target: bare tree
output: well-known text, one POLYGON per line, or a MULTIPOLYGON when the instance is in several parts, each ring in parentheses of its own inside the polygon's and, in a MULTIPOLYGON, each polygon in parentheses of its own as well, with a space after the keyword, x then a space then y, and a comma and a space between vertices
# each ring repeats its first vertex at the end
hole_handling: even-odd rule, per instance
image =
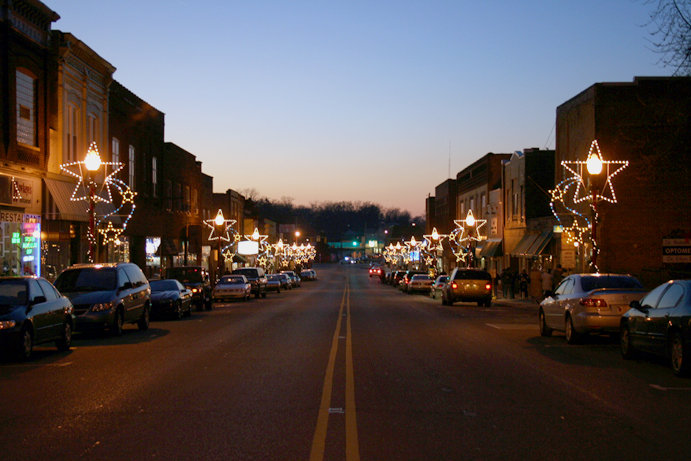
POLYGON ((657 52, 662 55, 660 62, 666 67, 671 67, 675 69, 673 74, 679 76, 691 76, 691 0, 647 0, 646 4, 654 4, 655 8, 650 15, 650 21, 647 25, 651 28, 652 42, 657 52))

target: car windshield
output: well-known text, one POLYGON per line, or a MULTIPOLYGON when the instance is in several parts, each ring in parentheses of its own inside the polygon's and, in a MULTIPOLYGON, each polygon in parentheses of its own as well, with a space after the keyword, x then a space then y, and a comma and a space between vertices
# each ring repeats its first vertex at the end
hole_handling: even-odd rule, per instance
POLYGON ((244 275, 247 277, 256 278, 258 278, 258 273, 256 269, 237 269, 233 271, 235 274, 239 274, 244 275))
POLYGON ((64 292, 95 291, 107 291, 116 289, 117 281, 117 276, 115 268, 79 268, 66 270, 59 275, 54 284, 59 291, 64 292))
POLYGON ((280 277, 276 275, 269 275, 268 278, 268 280, 273 281, 280 281, 280 277))
POLYGON ((235 284, 244 283, 242 277, 238 276, 223 276, 220 281, 220 283, 227 284, 235 284))
POLYGON ((19 279, 14 280, 8 279, 10 280, 0 280, 0 305, 21 305, 27 303, 27 290, 26 281, 19 279))
POLYGON ((430 280, 430 277, 427 275, 414 275, 412 278, 412 280, 430 280))
POLYGON ((179 288, 175 281, 171 280, 156 280, 154 281, 150 281, 150 285, 152 292, 173 291, 177 291, 179 288))
POLYGON ((643 287, 638 280, 632 276, 618 275, 603 275, 599 276, 585 276, 581 278, 581 284, 583 291, 587 292, 592 290, 604 288, 615 289, 639 289, 643 287))
POLYGON ((176 279, 181 282, 186 283, 202 283, 202 268, 176 267, 173 268, 169 268, 166 273, 167 277, 176 279))

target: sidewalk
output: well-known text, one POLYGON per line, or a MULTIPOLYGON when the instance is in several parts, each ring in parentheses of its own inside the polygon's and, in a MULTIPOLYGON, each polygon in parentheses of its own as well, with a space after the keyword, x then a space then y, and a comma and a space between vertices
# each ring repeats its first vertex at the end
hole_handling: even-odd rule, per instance
POLYGON ((537 299, 531 298, 522 299, 518 298, 509 298, 497 297, 493 299, 493 303, 496 303, 518 308, 531 309, 535 309, 536 313, 539 303, 537 299))

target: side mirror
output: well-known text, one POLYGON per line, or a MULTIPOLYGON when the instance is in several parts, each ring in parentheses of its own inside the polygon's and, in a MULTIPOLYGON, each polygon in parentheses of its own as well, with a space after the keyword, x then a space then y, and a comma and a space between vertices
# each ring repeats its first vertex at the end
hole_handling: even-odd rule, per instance
POLYGON ((641 305, 639 300, 634 300, 629 303, 630 307, 637 310, 642 312, 647 313, 649 309, 649 306, 643 306, 641 305))
POLYGON ((122 290, 131 289, 133 288, 133 286, 132 282, 128 282, 130 281, 126 282, 125 282, 120 289, 122 290))

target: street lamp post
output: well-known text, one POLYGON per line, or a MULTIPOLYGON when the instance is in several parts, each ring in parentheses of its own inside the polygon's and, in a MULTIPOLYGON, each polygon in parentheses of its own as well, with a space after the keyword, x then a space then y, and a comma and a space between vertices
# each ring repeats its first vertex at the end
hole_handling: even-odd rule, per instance
POLYGON ((101 166, 101 160, 98 151, 90 148, 88 151, 84 161, 84 165, 88 172, 89 225, 88 236, 89 243, 88 258, 90 262, 95 262, 95 245, 96 241, 95 228, 95 217, 96 213, 95 209, 96 199, 95 201, 96 189, 96 185, 93 176, 95 173, 101 166))
MULTIPOLYGON (((222 238, 218 237, 217 242, 217 252, 218 250, 217 256, 218 262, 217 267, 218 271, 217 280, 219 280, 223 272, 223 261, 221 252, 222 242, 222 238)), ((220 208, 214 220, 214 224, 218 230, 218 235, 220 236, 225 230, 226 223, 220 208)))
POLYGON ((599 251, 599 247, 597 241, 597 223, 598 219, 597 206, 597 189, 595 184, 595 180, 603 170, 603 163, 600 157, 591 150, 586 162, 586 168, 590 176, 591 207, 593 212, 592 229, 592 239, 593 243, 592 254, 592 263, 593 267, 597 268, 597 258, 599 251))

